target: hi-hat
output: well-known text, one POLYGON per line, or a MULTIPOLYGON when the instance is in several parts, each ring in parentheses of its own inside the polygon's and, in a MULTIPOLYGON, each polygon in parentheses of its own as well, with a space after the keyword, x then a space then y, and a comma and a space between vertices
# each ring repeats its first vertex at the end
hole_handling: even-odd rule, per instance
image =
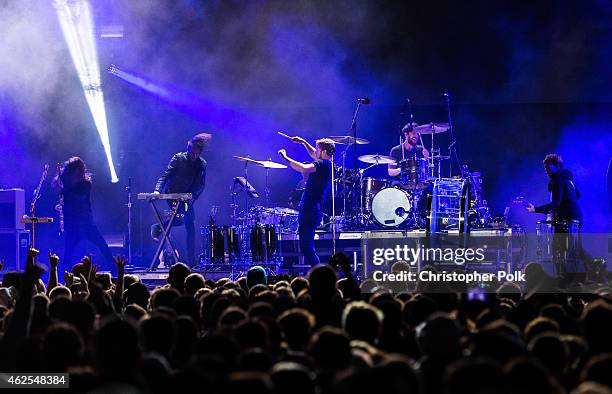
POLYGON ((425 124, 414 127, 413 130, 418 132, 421 134, 436 134, 445 132, 449 130, 450 126, 448 123, 435 123, 431 123, 425 124))
POLYGON ((429 157, 429 160, 435 161, 436 160, 446 160, 450 159, 450 156, 448 155, 434 155, 429 157))
POLYGON ((233 156, 233 158, 237 159, 237 160, 245 162, 252 163, 255 165, 263 167, 267 169, 283 169, 287 168, 287 166, 270 160, 261 161, 252 159, 247 157, 237 156, 233 156))
POLYGON ((363 155, 358 157, 358 160, 365 163, 372 164, 391 164, 396 162, 396 160, 388 156, 379 155, 375 154, 376 155, 363 155))
POLYGON ((327 137, 336 143, 341 144, 354 144, 356 140, 357 145, 362 145, 371 143, 370 142, 370 141, 363 138, 357 138, 355 141, 355 137, 351 136, 329 136, 331 137, 327 137))

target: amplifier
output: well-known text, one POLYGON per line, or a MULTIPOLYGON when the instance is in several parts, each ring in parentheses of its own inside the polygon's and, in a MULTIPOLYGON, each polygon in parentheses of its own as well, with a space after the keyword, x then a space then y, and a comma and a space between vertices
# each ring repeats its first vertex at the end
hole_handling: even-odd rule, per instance
POLYGON ((4 271, 19 271, 24 264, 27 256, 28 247, 30 243, 30 231, 28 230, 0 229, 0 257, 5 259, 4 271))
POLYGON ((20 222, 20 219, 24 216, 25 210, 25 195, 24 190, 15 188, 16 189, 0 189, 0 229, 25 230, 25 224, 20 222))

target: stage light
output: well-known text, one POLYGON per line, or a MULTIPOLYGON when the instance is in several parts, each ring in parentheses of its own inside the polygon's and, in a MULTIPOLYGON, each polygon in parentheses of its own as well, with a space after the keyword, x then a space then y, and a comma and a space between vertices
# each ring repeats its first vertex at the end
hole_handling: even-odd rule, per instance
POLYGON ((85 97, 103 146, 111 175, 111 180, 114 184, 119 181, 114 167, 111 151, 109 135, 99 68, 95 40, 94 24, 90 5, 87 0, 55 0, 54 4, 60 25, 81 83, 85 97))

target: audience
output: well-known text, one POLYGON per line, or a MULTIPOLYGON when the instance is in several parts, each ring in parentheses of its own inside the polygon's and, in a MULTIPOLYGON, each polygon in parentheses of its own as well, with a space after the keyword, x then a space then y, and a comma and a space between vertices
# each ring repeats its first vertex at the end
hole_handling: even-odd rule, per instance
MULTIPOLYGON (((353 276, 346 256, 335 255, 329 265, 314 266, 306 278, 272 275, 260 266, 251 267, 243 278, 212 280, 180 263, 170 269, 166 285, 151 289, 135 275, 123 275, 125 260, 117 258, 118 278, 99 273, 87 258, 65 275, 63 284, 58 281, 56 271, 46 287, 40 280, 43 268, 36 263, 37 250, 30 250, 24 273, 5 273, 0 290, 0 371, 18 373, 69 373, 73 391, 165 393, 201 390, 212 393, 294 393, 298 394, 371 393, 467 394, 476 393, 612 393, 612 304, 609 287, 595 293, 572 294, 559 291, 541 291, 556 285, 535 265, 528 265, 528 284, 524 287, 508 282, 475 297, 454 286, 437 293, 444 286, 406 286, 386 287, 365 281, 360 286, 353 276)), ((408 268, 398 264, 394 269, 400 271, 408 268)))

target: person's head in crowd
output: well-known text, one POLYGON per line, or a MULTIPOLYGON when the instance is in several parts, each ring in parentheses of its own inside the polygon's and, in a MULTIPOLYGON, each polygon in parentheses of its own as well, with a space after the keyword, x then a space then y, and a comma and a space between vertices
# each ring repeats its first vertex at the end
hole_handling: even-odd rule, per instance
POLYGON ((21 279, 23 274, 22 272, 10 271, 4 273, 1 286, 3 288, 19 288, 21 283, 21 279))
POLYGON ((124 275, 124 286, 123 284, 124 289, 126 289, 134 283, 136 283, 140 282, 140 278, 138 275, 134 274, 128 274, 124 275))
POLYGON ((139 362, 137 367, 139 376, 146 386, 149 392, 154 393, 163 393, 168 392, 171 388, 169 385, 169 378, 172 368, 168 360, 156 353, 148 353, 143 355, 139 362))
POLYGON ((42 351, 45 368, 49 372, 62 373, 66 372, 69 367, 81 365, 83 355, 83 339, 77 330, 71 325, 64 323, 58 323, 49 327, 44 335, 42 343, 42 351))
POLYGON ((268 317, 266 318, 277 319, 277 313, 271 303, 263 301, 257 301, 250 305, 247 311, 248 316, 250 319, 268 317))
POLYGON ((524 335, 527 342, 531 341, 536 336, 545 332, 559 333, 560 331, 558 323, 551 319, 541 316, 534 319, 528 323, 524 330, 524 335))
POLYGON ((568 366, 568 353, 567 345, 561 340, 561 336, 557 333, 545 332, 534 337, 528 344, 528 350, 548 368, 550 372, 559 378, 565 373, 568 366))
POLYGON ((174 302, 181 294, 175 287, 171 287, 169 288, 159 288, 155 289, 151 295, 150 300, 150 309, 154 310, 160 307, 164 307, 171 308, 174 302))
POLYGON ((517 283, 513 282, 507 282, 498 287, 496 293, 499 298, 505 298, 510 299, 516 303, 520 301, 522 296, 522 292, 521 288, 517 283))
POLYGON ((176 367, 181 367, 186 365, 192 360, 192 352, 197 343, 199 331, 199 327, 196 321, 188 315, 182 315, 177 317, 175 321, 176 331, 176 340, 172 355, 172 364, 176 367))
POLYGON ((571 391, 570 394, 612 394, 612 389, 608 386, 603 385, 595 382, 587 381, 580 384, 571 391))
POLYGON ((237 306, 230 306, 222 313, 219 319, 218 324, 220 327, 233 328, 243 322, 247 320, 247 316, 246 312, 237 306))
POLYGON ((176 330, 175 321, 163 313, 158 313, 154 312, 140 320, 138 325, 140 336, 142 340, 142 347, 145 352, 155 352, 165 357, 169 360, 170 354, 174 347, 176 339, 176 330))
POLYGON ((377 343, 381 330, 382 323, 384 316, 382 312, 377 308, 363 301, 355 301, 348 304, 345 308, 342 317, 342 326, 348 335, 353 340, 361 340, 374 345, 377 343))
POLYGON ((232 393, 266 394, 274 394, 274 387, 268 375, 262 372, 236 372, 229 375, 229 380, 226 386, 227 392, 232 393))
POLYGON ((266 286, 268 281, 267 274, 264 268, 260 266, 253 266, 247 271, 246 278, 246 284, 249 290, 250 289, 257 285, 262 285, 266 286))
POLYGON ((100 273, 96 273, 94 281, 101 286, 103 290, 107 290, 111 289, 112 283, 112 277, 110 273, 108 272, 104 272, 100 273))
POLYGON ((102 321, 96 335, 95 342, 95 364, 101 378, 107 382, 112 381, 133 381, 137 365, 140 358, 140 348, 138 334, 135 326, 127 320, 123 320, 113 316, 109 316, 102 321))
POLYGON ((55 287, 49 292, 49 296, 51 300, 58 296, 64 296, 70 299, 72 299, 72 293, 68 287, 59 285, 55 287))
POLYGON ((237 369, 241 371, 261 372, 266 373, 271 368, 274 363, 271 353, 260 348, 251 348, 244 349, 238 356, 237 361, 237 369))
POLYGON ((147 311, 141 306, 137 304, 128 304, 125 308, 124 314, 129 317, 135 322, 139 321, 142 318, 147 314, 147 311))
POLYGON ((285 340, 290 349, 298 351, 302 351, 305 350, 308 344, 313 330, 316 324, 315 317, 311 313, 304 309, 299 308, 295 308, 286 311, 281 314, 278 319, 280 325, 284 333, 285 340))
POLYGON ((592 354, 608 352, 612 352, 612 343, 611 339, 612 327, 612 306, 607 301, 601 300, 597 300, 590 303, 584 310, 580 320, 586 340, 589 344, 590 350, 592 354))
POLYGON ((351 359, 351 350, 350 341, 347 335, 340 329, 333 327, 327 326, 316 332, 311 338, 309 346, 309 351, 318 369, 332 371, 341 371, 349 366, 351 359))
POLYGON ((66 317, 66 321, 74 326, 80 333, 84 340, 88 340, 93 332, 96 319, 96 313, 93 306, 89 302, 82 300, 73 300, 68 307, 68 312, 66 317))
POLYGON ((194 298, 199 301, 203 296, 212 292, 211 288, 205 287, 204 288, 198 289, 194 295, 194 298))
POLYGON ((192 296, 186 295, 182 295, 175 299, 172 306, 175 311, 177 316, 185 315, 191 317, 195 321, 200 322, 200 306, 197 300, 195 300, 192 296))
POLYGON ((328 265, 321 264, 316 266, 311 269, 308 275, 309 285, 309 292, 313 300, 326 300, 331 298, 338 293, 336 286, 338 278, 334 269, 328 265))
POLYGON ((436 302, 432 298, 422 295, 414 297, 404 304, 402 311, 404 323, 411 327, 415 327, 426 319, 426 318, 437 310, 436 302))
POLYGON ((136 304, 138 305, 146 310, 149 308, 149 304, 150 294, 145 284, 140 282, 136 282, 125 288, 125 292, 124 296, 126 304, 136 304))
POLYGON ((581 372, 580 381, 590 381, 602 384, 612 389, 612 353, 602 353, 604 354, 599 354, 589 359, 581 372))
POLYGON ((445 313, 439 312, 435 312, 416 328, 416 337, 419 348, 422 354, 426 354, 434 359, 449 360, 457 359, 461 354, 459 329, 455 320, 445 313))
POLYGON ((56 321, 67 321, 69 312, 70 312, 70 308, 71 300, 65 296, 61 295, 52 299, 49 305, 49 314, 50 318, 56 321))
POLYGON ((295 296, 298 297, 300 293, 304 290, 307 290, 309 286, 308 280, 303 277, 300 276, 293 278, 290 283, 292 289, 295 296))
POLYGON ((181 293, 185 292, 184 291, 185 280, 191 271, 187 265, 179 262, 175 264, 170 268, 167 280, 171 287, 177 290, 181 293))
POLYGON ((498 391, 501 383, 504 379, 501 367, 495 360, 482 357, 475 357, 475 358, 459 360, 449 365, 446 371, 446 375, 445 379, 446 385, 446 393, 451 394, 491 393, 498 391))
POLYGON ((270 370, 270 377, 273 383, 277 393, 308 394, 314 394, 318 391, 315 382, 315 374, 304 365, 296 362, 283 361, 275 364, 270 370))
POLYGON ((205 287, 205 281, 203 276, 199 273, 190 273, 185 279, 185 283, 184 285, 185 289, 185 293, 193 297, 198 290, 205 287))
POLYGON ((503 371, 506 378, 505 380, 507 389, 512 393, 540 393, 563 394, 563 388, 557 380, 549 374, 545 366, 540 362, 535 359, 526 357, 518 357, 511 360, 503 367, 503 371))
POLYGON ((238 324, 235 329, 234 332, 235 339, 242 349, 256 348, 267 349, 269 345, 269 337, 268 330, 265 324, 257 320, 247 320, 238 324))

